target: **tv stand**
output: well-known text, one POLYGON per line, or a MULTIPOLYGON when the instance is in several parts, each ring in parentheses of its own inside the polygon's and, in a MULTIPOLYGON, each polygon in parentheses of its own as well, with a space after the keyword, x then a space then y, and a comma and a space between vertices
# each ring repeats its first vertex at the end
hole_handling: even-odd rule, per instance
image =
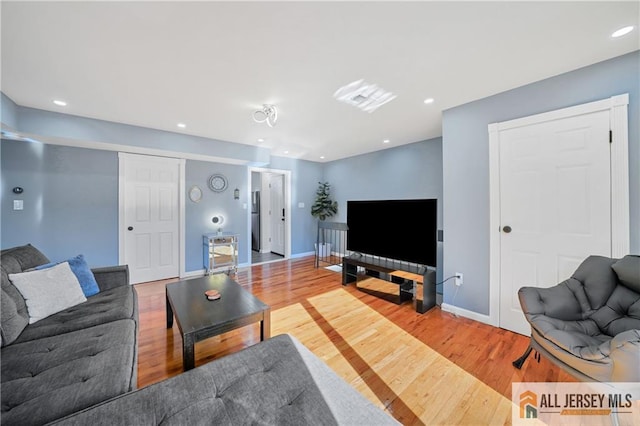
POLYGON ((397 294, 391 294, 359 287, 361 290, 400 304, 411 299, 417 312, 423 313, 436 306, 435 268, 355 253, 343 258, 342 273, 342 284, 347 285, 351 283, 358 285, 358 281, 370 280, 382 286, 391 284, 397 294), (362 272, 358 272, 360 267, 362 272))

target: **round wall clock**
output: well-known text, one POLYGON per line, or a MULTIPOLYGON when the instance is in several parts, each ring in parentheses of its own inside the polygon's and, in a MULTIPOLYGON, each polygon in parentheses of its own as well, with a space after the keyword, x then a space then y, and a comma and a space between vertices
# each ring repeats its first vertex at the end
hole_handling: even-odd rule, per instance
POLYGON ((228 185, 227 179, 224 175, 220 174, 214 174, 209 177, 208 185, 211 190, 215 192, 222 192, 226 190, 228 185))

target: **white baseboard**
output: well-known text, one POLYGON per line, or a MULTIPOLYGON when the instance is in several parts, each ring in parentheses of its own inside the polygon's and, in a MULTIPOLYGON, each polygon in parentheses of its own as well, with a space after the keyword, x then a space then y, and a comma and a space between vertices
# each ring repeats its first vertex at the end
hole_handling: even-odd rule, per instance
POLYGON ((452 313, 456 315, 471 319, 480 322, 490 325, 495 326, 492 322, 490 316, 472 311, 452 305, 445 303, 441 303, 441 309, 446 312, 452 313))
POLYGON ((203 276, 205 275, 205 269, 200 269, 202 270, 198 270, 186 272, 181 276, 180 277, 181 279, 185 279, 203 276))
POLYGON ((308 256, 315 255, 315 252, 313 251, 309 251, 311 252, 306 252, 294 254, 291 255, 290 258, 299 258, 308 256))

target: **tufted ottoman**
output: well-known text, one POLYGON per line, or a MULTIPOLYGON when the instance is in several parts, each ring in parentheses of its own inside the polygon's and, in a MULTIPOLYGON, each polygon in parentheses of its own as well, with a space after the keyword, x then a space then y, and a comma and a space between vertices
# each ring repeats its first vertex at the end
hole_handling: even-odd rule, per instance
POLYGON ((394 419, 375 406, 340 378, 319 359, 294 338, 288 335, 280 335, 268 340, 151 386, 120 396, 61 420, 56 425, 209 425, 213 424, 228 425, 258 424, 269 425, 320 425, 399 424, 394 419))

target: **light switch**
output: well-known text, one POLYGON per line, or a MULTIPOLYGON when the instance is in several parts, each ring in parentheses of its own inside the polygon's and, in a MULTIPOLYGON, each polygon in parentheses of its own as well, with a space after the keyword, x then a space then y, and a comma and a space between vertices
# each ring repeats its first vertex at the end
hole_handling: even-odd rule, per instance
POLYGON ((23 200, 14 200, 13 203, 13 209, 16 210, 23 210, 23 200))
POLYGON ((243 203, 242 207, 245 211, 246 210, 248 206, 247 203, 243 203))
POLYGON ((304 202, 299 202, 298 204, 298 208, 304 208, 305 206, 304 202))

